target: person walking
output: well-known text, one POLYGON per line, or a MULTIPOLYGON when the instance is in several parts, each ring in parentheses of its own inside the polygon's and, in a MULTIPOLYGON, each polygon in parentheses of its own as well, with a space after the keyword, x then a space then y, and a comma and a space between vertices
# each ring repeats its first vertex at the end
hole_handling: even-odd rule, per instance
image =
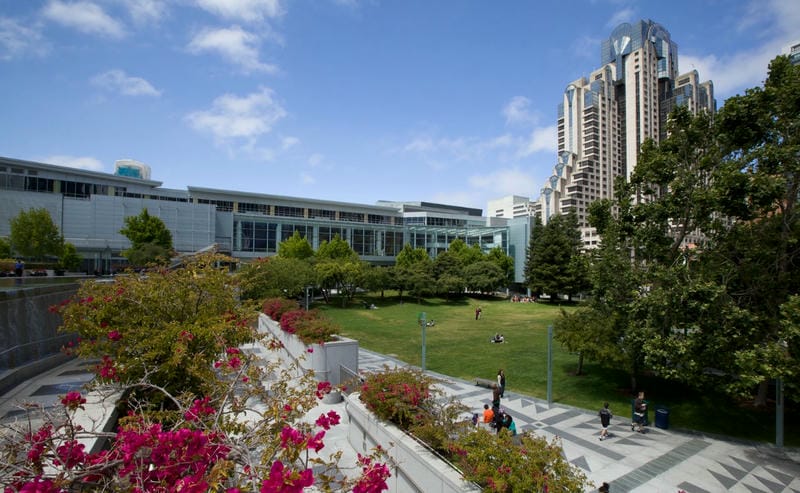
POLYGON ((599 412, 601 423, 601 429, 599 438, 601 441, 608 437, 608 427, 610 423, 610 420, 613 415, 609 408, 609 403, 605 401, 603 408, 599 412))
POLYGON ((499 369, 498 371, 497 378, 497 384, 499 388, 500 393, 500 397, 503 398, 504 396, 504 392, 506 384, 506 379, 505 374, 503 369, 499 369))

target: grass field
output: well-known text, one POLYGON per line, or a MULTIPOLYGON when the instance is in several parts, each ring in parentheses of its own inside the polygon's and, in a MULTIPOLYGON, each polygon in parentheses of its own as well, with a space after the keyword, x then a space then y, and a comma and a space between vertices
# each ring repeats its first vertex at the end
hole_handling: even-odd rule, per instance
MULTIPOLYGON (((422 312, 436 324, 426 329, 426 370, 469 380, 477 377, 494 379, 500 367, 506 371, 508 390, 546 399, 547 395, 547 329, 562 309, 571 310, 571 306, 561 307, 547 303, 514 303, 498 298, 463 298, 458 300, 428 299, 420 303, 406 296, 402 302, 395 296, 366 295, 361 297, 343 309, 338 302, 314 305, 342 327, 342 335, 358 340, 361 347, 392 356, 416 366, 422 365, 422 330, 417 321, 422 312), (489 340, 496 333, 504 334, 507 343, 494 345, 489 340), (360 301, 376 304, 377 310, 366 310, 360 301), (482 307, 482 318, 475 321, 475 309, 482 307)), ((775 443, 775 408, 759 410, 732 402, 724 396, 698 393, 676 384, 642 376, 639 381, 650 404, 650 421, 654 420, 654 411, 659 405, 669 408, 669 426, 746 439, 775 443)), ((584 362, 584 375, 576 376, 578 358, 553 341, 553 401, 591 410, 599 409, 606 400, 617 416, 629 415, 632 397, 629 377, 623 372, 605 369, 592 362, 584 362)), ((800 446, 800 418, 787 406, 785 417, 785 446, 800 446)))

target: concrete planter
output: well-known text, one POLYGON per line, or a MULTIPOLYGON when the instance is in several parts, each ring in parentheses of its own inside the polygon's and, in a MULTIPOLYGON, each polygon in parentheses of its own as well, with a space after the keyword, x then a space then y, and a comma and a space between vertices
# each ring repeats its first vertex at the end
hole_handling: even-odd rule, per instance
POLYGON ((346 368, 356 373, 358 372, 358 341, 338 336, 336 340, 327 342, 323 344, 314 344, 308 345, 304 343, 296 336, 283 331, 278 323, 262 313, 259 317, 258 329, 262 333, 268 333, 280 341, 288 355, 297 362, 305 370, 313 371, 317 381, 328 381, 333 385, 339 385, 343 380, 341 368, 346 368))
POLYGON ((350 445, 358 452, 367 455, 376 445, 381 445, 391 458, 396 467, 387 483, 390 493, 418 492, 422 493, 433 492, 441 493, 480 492, 480 488, 464 479, 459 472, 435 454, 391 423, 379 419, 360 401, 358 393, 347 395, 347 411, 350 423, 348 438, 350 445))

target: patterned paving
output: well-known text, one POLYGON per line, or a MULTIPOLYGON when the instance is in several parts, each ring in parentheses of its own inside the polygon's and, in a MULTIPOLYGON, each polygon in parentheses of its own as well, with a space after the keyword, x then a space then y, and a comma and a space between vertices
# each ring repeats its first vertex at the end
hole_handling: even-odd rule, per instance
MULTIPOLYGON (((800 493, 800 451, 793 449, 781 450, 767 444, 751 444, 650 427, 642 434, 631 432, 627 417, 615 417, 610 428, 610 439, 599 441, 599 419, 594 413, 558 404, 548 406, 545 400, 508 391, 501 405, 516 420, 518 430, 530 430, 549 439, 560 438, 566 459, 584 471, 594 484, 609 483, 613 492, 676 492, 682 489, 687 493, 746 492, 783 493, 800 493)), ((483 404, 491 402, 491 392, 470 382, 434 374, 443 380, 442 389, 476 411, 482 410, 483 404)), ((381 369, 384 364, 402 366, 403 362, 361 349, 359 358, 360 370, 367 371, 381 369)))

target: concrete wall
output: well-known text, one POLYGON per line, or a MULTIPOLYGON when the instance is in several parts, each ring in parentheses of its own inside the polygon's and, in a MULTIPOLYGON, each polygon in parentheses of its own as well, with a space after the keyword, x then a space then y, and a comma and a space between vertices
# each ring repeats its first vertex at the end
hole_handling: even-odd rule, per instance
POLYGON ((358 393, 347 396, 347 411, 350 423, 348 431, 348 441, 357 452, 367 455, 379 444, 391 458, 396 468, 387 482, 390 493, 440 493, 481 492, 480 488, 475 484, 465 481, 459 472, 427 448, 392 424, 379 419, 366 408, 359 398, 358 393))
POLYGON ((29 378, 61 363, 69 357, 61 353, 61 348, 70 341, 76 341, 76 334, 62 334, 57 331, 62 322, 60 315, 51 312, 49 308, 60 303, 75 294, 78 288, 78 283, 0 291, 0 394, 29 378))
POLYGON ((259 332, 270 334, 281 342, 289 356, 298 363, 305 370, 313 370, 317 381, 328 381, 333 385, 340 385, 341 381, 340 365, 358 374, 358 341, 342 337, 334 341, 330 341, 323 344, 316 344, 306 345, 297 337, 282 330, 279 324, 262 313, 259 317, 259 332))

